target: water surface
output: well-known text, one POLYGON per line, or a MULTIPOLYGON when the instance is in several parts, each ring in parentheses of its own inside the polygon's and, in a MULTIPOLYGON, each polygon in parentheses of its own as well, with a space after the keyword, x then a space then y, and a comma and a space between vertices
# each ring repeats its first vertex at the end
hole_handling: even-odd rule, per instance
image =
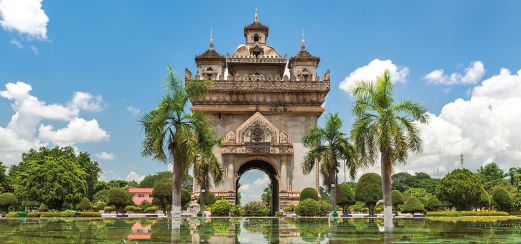
POLYGON ((330 220, 323 218, 254 218, 206 219, 185 219, 178 221, 167 219, 76 219, 4 219, 0 220, 0 242, 5 243, 203 243, 363 243, 381 243, 385 240, 390 243, 521 243, 521 219, 480 222, 472 221, 462 221, 446 222, 423 219, 395 219, 395 227, 392 235, 383 234, 383 219, 342 219, 330 220))

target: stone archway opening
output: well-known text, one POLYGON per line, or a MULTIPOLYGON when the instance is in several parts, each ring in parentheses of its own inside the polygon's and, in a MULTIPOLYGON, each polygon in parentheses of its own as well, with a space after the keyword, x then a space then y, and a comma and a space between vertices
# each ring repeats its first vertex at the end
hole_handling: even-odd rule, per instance
MULTIPOLYGON (((236 179, 235 200, 235 204, 237 204, 238 200, 237 198, 240 186, 239 181, 242 175, 248 171, 253 170, 258 170, 263 172, 269 177, 271 184, 271 189, 272 193, 270 215, 274 216, 276 211, 278 211, 279 205, 279 183, 277 179, 277 173, 271 164, 261 160, 252 160, 245 163, 241 166, 237 172, 238 178, 236 179)), ((261 194, 263 193, 258 193, 261 194)))

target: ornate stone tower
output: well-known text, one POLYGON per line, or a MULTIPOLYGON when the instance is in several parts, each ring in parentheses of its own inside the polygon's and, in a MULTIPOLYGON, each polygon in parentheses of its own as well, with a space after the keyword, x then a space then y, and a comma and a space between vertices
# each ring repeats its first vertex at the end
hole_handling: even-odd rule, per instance
MULTIPOLYGON (((244 27, 245 44, 239 46, 232 55, 228 54, 224 57, 214 50, 212 37, 208 50, 195 58, 198 67, 196 75, 192 79, 191 72, 187 70, 185 80, 191 82, 209 79, 214 81, 204 96, 192 100, 192 111, 205 111, 216 135, 224 137, 224 145, 220 148, 215 148, 214 152, 221 161, 224 172, 224 182, 209 189, 218 196, 235 202, 239 186, 238 181, 242 174, 251 169, 262 170, 269 176, 273 187, 272 212, 297 201, 301 190, 307 187, 318 188, 317 172, 304 174, 301 166, 307 151, 303 144, 303 136, 308 129, 317 123, 318 118, 324 110, 322 106, 330 88, 329 71, 325 72, 322 80, 316 72, 320 59, 312 55, 305 49, 303 36, 300 51, 288 60, 287 56, 282 56, 267 43, 269 28, 259 22, 256 12, 254 22, 244 27)), ((199 187, 194 184, 194 198, 198 197, 199 187)))

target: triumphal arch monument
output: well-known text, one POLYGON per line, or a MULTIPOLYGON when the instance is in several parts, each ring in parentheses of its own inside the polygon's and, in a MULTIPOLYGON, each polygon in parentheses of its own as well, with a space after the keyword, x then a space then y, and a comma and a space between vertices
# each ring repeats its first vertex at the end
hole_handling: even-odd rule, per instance
MULTIPOLYGON (((185 82, 196 82, 202 80, 214 81, 203 96, 192 99, 192 110, 205 112, 216 135, 222 137, 224 141, 222 147, 213 149, 218 157, 224 171, 224 181, 218 185, 212 185, 210 190, 219 198, 223 198, 235 203, 241 175, 251 169, 261 170, 270 177, 272 189, 272 212, 290 204, 298 201, 300 192, 303 188, 310 187, 318 189, 319 185, 318 167, 310 174, 304 174, 302 166, 307 150, 303 144, 303 136, 307 130, 317 123, 317 120, 324 110, 323 105, 330 88, 330 76, 327 70, 322 77, 316 72, 320 59, 309 52, 305 47, 302 37, 300 50, 290 58, 286 55, 282 56, 277 50, 268 44, 269 27, 260 23, 256 13, 253 23, 244 27, 245 43, 241 45, 231 54, 222 55, 215 50, 212 36, 208 49, 194 58, 198 68, 194 75, 187 69, 185 73, 185 82)), ((194 183, 194 198, 198 197, 199 187, 194 183)))

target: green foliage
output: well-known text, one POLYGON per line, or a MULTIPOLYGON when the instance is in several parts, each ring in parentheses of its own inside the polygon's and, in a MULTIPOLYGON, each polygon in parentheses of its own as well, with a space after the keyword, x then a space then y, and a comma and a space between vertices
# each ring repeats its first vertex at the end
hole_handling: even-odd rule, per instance
POLYGON ((101 214, 98 212, 80 212, 80 217, 101 217, 101 214))
POLYGON ((367 212, 362 210, 365 208, 367 208, 368 209, 365 204, 366 203, 362 202, 359 201, 357 202, 353 205, 349 206, 349 209, 353 212, 367 212))
POLYGON ((189 191, 186 189, 182 188, 182 192, 181 205, 182 205, 184 209, 190 201, 191 199, 191 195, 190 191, 189 191))
POLYGON ((152 203, 148 202, 147 200, 143 200, 139 205, 140 208, 145 209, 149 207, 153 206, 152 203))
POLYGON ((355 199, 355 195, 352 186, 345 182, 340 184, 339 184, 336 190, 337 190, 337 201, 338 205, 342 207, 343 211, 346 212, 348 211, 348 206, 353 204, 356 202, 355 199))
POLYGON ((18 199, 38 201, 45 204, 53 209, 61 209, 65 206, 73 206, 74 203, 78 202, 86 195, 89 188, 88 179, 92 180, 81 164, 86 164, 88 154, 81 154, 77 157, 72 147, 57 147, 51 148, 42 147, 37 151, 32 149, 22 155, 22 160, 16 168, 15 193, 18 199))
POLYGON ((415 178, 417 181, 431 179, 431 176, 424 172, 416 172, 414 178, 415 176, 415 178))
POLYGON ((521 210, 521 191, 518 190, 518 191, 514 196, 512 200, 512 210, 517 212, 521 210))
POLYGON ((41 213, 43 212, 28 212, 27 215, 28 218, 37 218, 41 217, 41 213))
POLYGON ((240 217, 244 216, 244 209, 239 206, 234 205, 232 208, 230 213, 232 217, 240 217))
POLYGON ((441 181, 438 196, 440 199, 449 201, 454 204, 457 210, 470 210, 480 200, 481 194, 481 188, 480 179, 475 175, 467 169, 455 169, 444 177, 441 181))
POLYGON ((122 188, 111 188, 108 192, 108 204, 113 205, 114 205, 117 211, 119 211, 129 204, 131 204, 131 196, 126 189, 122 188))
POLYGON ((76 208, 79 210, 83 210, 83 211, 91 209, 91 203, 89 199, 85 197, 83 198, 82 198, 80 202, 76 205, 76 208))
POLYGON ((254 201, 247 203, 244 207, 244 215, 247 216, 268 216, 270 212, 270 209, 266 207, 262 201, 254 201))
POLYGON ((0 210, 7 211, 8 211, 9 207, 17 204, 17 200, 14 195, 13 193, 4 193, 0 194, 0 210))
POLYGON ((158 211, 160 209, 156 206, 150 206, 146 208, 145 207, 144 212, 149 213, 154 213, 158 211))
POLYGON ((1 161, 0 163, 0 192, 10 192, 13 190, 11 184, 11 178, 10 176, 6 174, 6 167, 1 161))
POLYGON ((168 206, 171 205, 172 201, 172 179, 164 179, 159 181, 154 185, 152 194, 154 195, 153 204, 158 205, 165 213, 168 209, 168 206), (156 203, 154 203, 155 200, 156 203))
POLYGON ((48 206, 46 204, 42 203, 41 203, 38 209, 40 212, 47 212, 48 210, 48 206))
POLYGON ((471 216, 509 216, 509 213, 505 212, 491 211, 440 211, 436 212, 432 211, 434 212, 429 212, 428 211, 427 216, 432 217, 452 217, 471 216))
POLYGON ((490 191, 493 187, 501 184, 504 180, 505 174, 503 170, 499 168, 497 164, 493 162, 480 167, 478 170, 478 174, 483 181, 485 190, 490 191))
POLYGON ((137 206, 129 205, 125 207, 124 210, 126 212, 131 212, 138 213, 142 212, 143 209, 137 206))
POLYGON ((98 201, 96 202, 92 205, 92 208, 95 210, 102 210, 107 206, 105 202, 99 201, 98 201))
POLYGON ((328 202, 331 202, 331 197, 329 193, 326 189, 325 187, 321 186, 319 188, 319 193, 320 199, 328 202))
POLYGON ((401 192, 405 192, 408 188, 413 187, 416 185, 417 181, 416 177, 415 177, 410 174, 406 172, 402 172, 394 174, 391 176, 392 184, 392 188, 401 192))
POLYGON ((88 153, 84 152, 80 152, 78 156, 77 155, 77 160, 80 165, 84 170, 86 174, 86 185, 87 183, 86 197, 92 200, 95 192, 95 188, 97 184, 99 175, 102 171, 97 162, 91 160, 90 156, 88 153))
MULTIPOLYGON (((215 203, 217 199, 216 198, 215 194, 212 192, 208 191, 206 195, 205 205, 209 206, 215 203)), ((198 201, 199 205, 201 199, 199 197, 198 201)))
POLYGON ((109 188, 100 190, 95 193, 93 199, 94 202, 102 201, 103 202, 108 202, 108 192, 110 188, 109 186, 109 188))
POLYGON ((432 195, 425 189, 423 188, 419 188, 413 187, 408 189, 404 192, 404 196, 409 197, 411 196, 419 198, 428 198, 432 195))
POLYGON ((230 201, 223 199, 219 199, 221 200, 217 200, 212 206, 211 211, 212 216, 229 216, 231 211, 232 211, 233 205, 233 204, 229 202, 230 201))
POLYGON ((371 212, 374 208, 376 203, 382 198, 382 182, 381 184, 382 178, 378 174, 374 173, 367 173, 362 175, 358 181, 355 190, 355 199, 358 201, 364 202, 371 212))
POLYGON ((391 193, 392 198, 392 202, 393 210, 396 212, 400 209, 401 205, 405 202, 403 194, 399 191, 397 190, 393 190, 391 193))
POLYGON ((297 214, 300 216, 306 217, 311 216, 326 216, 332 209, 332 205, 324 201, 319 201, 312 199, 306 199, 304 200, 299 202, 295 209, 297 214))
POLYGON ((510 211, 512 207, 512 199, 509 192, 504 188, 502 187, 495 187, 492 192, 492 198, 494 205, 498 210, 503 211, 510 211))
POLYGON ((161 180, 166 179, 172 179, 173 175, 173 173, 169 171, 162 171, 164 172, 159 172, 153 175, 149 175, 145 176, 141 182, 140 181, 139 187, 144 188, 153 188, 156 183, 161 180))
MULTIPOLYGON (((167 65, 168 71, 168 75, 165 80, 165 87, 167 92, 159 102, 157 108, 145 114, 141 117, 140 122, 144 130, 145 137, 143 141, 142 155, 161 161, 167 164, 173 163, 173 174, 176 176, 172 184, 171 193, 174 201, 171 203, 176 211, 181 208, 183 173, 196 161, 196 157, 199 152, 198 149, 199 136, 205 133, 210 129, 203 111, 195 111, 189 112, 190 98, 196 98, 204 93, 205 89, 211 84, 211 81, 198 81, 185 84, 183 80, 176 78, 171 67, 167 65)), ((165 209, 168 204, 167 200, 162 200, 162 208, 165 209)))
POLYGON ((441 179, 431 178, 427 179, 424 179, 418 180, 416 185, 414 187, 418 188, 422 188, 426 190, 429 194, 433 195, 437 195, 441 179))
POLYGON ((113 211, 116 209, 114 207, 110 206, 106 206, 102 209, 107 212, 113 211))
POLYGON ((283 217, 283 212, 281 211, 276 211, 275 214, 276 217, 283 217))
POLYGON ((264 188, 263 192, 261 196, 262 201, 264 202, 266 206, 271 206, 272 194, 271 183, 268 187, 264 188))
POLYGON ((6 214, 5 217, 8 218, 17 218, 19 214, 19 212, 10 212, 6 214))
POLYGON ((407 199, 401 208, 401 211, 405 213, 411 213, 420 212, 424 212, 424 206, 420 200, 418 198, 414 197, 409 197, 411 198, 407 199))
POLYGON ((441 201, 435 196, 430 196, 432 197, 429 197, 425 205, 425 209, 429 211, 438 211, 443 206, 441 201))
POLYGON ((303 189, 300 194, 300 201, 307 199, 319 200, 319 197, 317 191, 313 188, 308 187, 303 189))
POLYGON ((481 189, 481 193, 479 202, 477 203, 476 207, 481 208, 490 208, 492 203, 492 197, 488 193, 483 187, 481 189))
POLYGON ((292 204, 291 204, 287 206, 283 209, 284 211, 285 212, 295 212, 296 206, 292 204))

